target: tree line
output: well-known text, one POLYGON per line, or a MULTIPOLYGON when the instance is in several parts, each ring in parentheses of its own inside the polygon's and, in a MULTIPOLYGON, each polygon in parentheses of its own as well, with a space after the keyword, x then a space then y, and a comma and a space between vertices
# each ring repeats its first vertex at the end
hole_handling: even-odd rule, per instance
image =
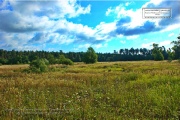
POLYGON ((95 53, 94 49, 92 47, 88 48, 87 52, 69 52, 65 53, 61 50, 57 52, 51 51, 53 52, 47 51, 17 51, 13 50, 9 51, 1 49, 0 50, 0 64, 30 64, 33 60, 40 59, 47 59, 49 62, 49 64, 72 64, 72 62, 79 62, 92 63, 97 61, 101 62, 120 61, 131 61, 150 60, 168 60, 179 59, 180 57, 180 36, 179 36, 177 41, 173 41, 172 44, 174 44, 173 48, 171 50, 170 48, 166 49, 164 46, 160 47, 156 44, 154 42, 153 47, 153 49, 142 48, 138 49, 139 48, 133 49, 135 48, 127 49, 120 49, 118 52, 114 51, 114 53, 95 53), (97 60, 92 60, 95 58, 97 60))

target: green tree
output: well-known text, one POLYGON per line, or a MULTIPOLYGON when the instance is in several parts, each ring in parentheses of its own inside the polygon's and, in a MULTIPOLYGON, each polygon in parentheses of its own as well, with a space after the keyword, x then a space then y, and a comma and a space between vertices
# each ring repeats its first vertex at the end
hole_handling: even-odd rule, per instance
POLYGON ((164 60, 164 57, 162 53, 162 49, 159 47, 157 46, 159 45, 154 43, 153 46, 153 50, 152 54, 154 58, 155 61, 159 61, 164 60))
POLYGON ((46 59, 35 59, 37 60, 33 60, 30 64, 30 67, 29 68, 31 72, 41 73, 42 72, 47 72, 48 70, 49 61, 46 59))
POLYGON ((180 59, 180 36, 177 37, 178 40, 177 41, 173 41, 172 44, 174 44, 173 48, 171 49, 173 49, 175 53, 174 54, 174 58, 176 59, 180 59))
POLYGON ((168 57, 168 62, 171 62, 173 60, 174 56, 174 52, 173 51, 172 53, 170 48, 168 51, 167 49, 168 57))
POLYGON ((96 63, 97 61, 98 55, 97 55, 92 47, 89 47, 87 51, 84 55, 84 57, 83 62, 87 64, 96 63))

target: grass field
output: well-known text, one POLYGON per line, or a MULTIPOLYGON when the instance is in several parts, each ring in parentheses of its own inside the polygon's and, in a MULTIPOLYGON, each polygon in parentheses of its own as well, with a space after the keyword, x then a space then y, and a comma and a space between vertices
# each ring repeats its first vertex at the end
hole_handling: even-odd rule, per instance
POLYGON ((161 62, 147 61, 143 61, 139 62, 115 62, 90 64, 88 65, 81 63, 76 63, 72 66, 56 65, 50 67, 50 72, 39 74, 21 72, 29 66, 27 65, 18 65, 0 66, 0 118, 5 119, 59 119, 64 119, 68 120, 75 119, 83 120, 94 119, 110 120, 117 119, 176 119, 180 118, 180 64, 176 61, 169 63, 166 61, 161 62))

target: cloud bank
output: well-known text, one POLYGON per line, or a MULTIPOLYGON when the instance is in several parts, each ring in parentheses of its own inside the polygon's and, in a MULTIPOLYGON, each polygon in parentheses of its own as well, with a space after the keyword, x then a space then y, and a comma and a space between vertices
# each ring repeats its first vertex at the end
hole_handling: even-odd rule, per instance
POLYGON ((167 31, 178 27, 176 26, 180 24, 180 13, 179 15, 180 7, 180 2, 176 1, 158 1, 152 0, 143 5, 141 8, 135 10, 131 9, 126 9, 126 5, 127 6, 131 5, 131 3, 121 4, 115 7, 110 7, 104 12, 106 17, 110 17, 115 16, 115 21, 108 23, 102 21, 101 23, 97 25, 92 28, 87 25, 79 24, 68 21, 68 18, 77 18, 83 15, 94 14, 91 12, 92 6, 90 5, 82 6, 78 4, 76 0, 56 0, 50 1, 42 0, 38 1, 30 0, 26 1, 20 0, 16 1, 12 0, 6 1, 0 1, 0 48, 11 50, 13 49, 22 50, 30 50, 41 49, 38 47, 43 45, 41 44, 66 44, 64 45, 73 44, 79 44, 79 49, 81 49, 84 43, 85 47, 92 45, 98 48, 105 47, 108 45, 102 43, 109 41, 114 38, 119 38, 119 36, 124 36, 130 39, 138 38, 142 34, 153 32, 163 31, 167 31), (172 19, 153 19, 155 20, 142 19, 142 7, 168 7, 171 6, 172 10, 172 19))

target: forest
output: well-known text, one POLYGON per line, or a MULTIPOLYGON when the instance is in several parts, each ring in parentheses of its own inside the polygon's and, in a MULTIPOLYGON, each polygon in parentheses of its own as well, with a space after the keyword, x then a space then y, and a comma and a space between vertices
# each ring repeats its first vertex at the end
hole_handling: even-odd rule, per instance
MULTIPOLYGON (((177 39, 177 41, 173 41, 172 44, 174 44, 173 48, 166 48, 163 46, 158 46, 158 44, 153 43, 153 49, 141 48, 136 48, 136 49, 132 47, 131 49, 121 49, 118 51, 114 50, 114 52, 112 53, 95 53, 98 55, 98 59, 97 61, 101 62, 120 61, 131 61, 150 60, 168 60, 179 59, 180 57, 180 36, 178 36, 177 39), (160 59, 155 59, 155 54, 157 54, 158 52, 160 57, 163 57, 160 59)), ((57 51, 59 52, 49 51, 19 51, 13 50, 9 51, 1 49, 0 50, 0 64, 28 64, 30 63, 34 60, 38 58, 48 59, 46 60, 48 60, 50 64, 55 64, 59 62, 57 62, 62 56, 62 55, 71 60, 74 62, 81 62, 83 61, 85 52, 70 52, 64 53, 63 50, 57 51)))

